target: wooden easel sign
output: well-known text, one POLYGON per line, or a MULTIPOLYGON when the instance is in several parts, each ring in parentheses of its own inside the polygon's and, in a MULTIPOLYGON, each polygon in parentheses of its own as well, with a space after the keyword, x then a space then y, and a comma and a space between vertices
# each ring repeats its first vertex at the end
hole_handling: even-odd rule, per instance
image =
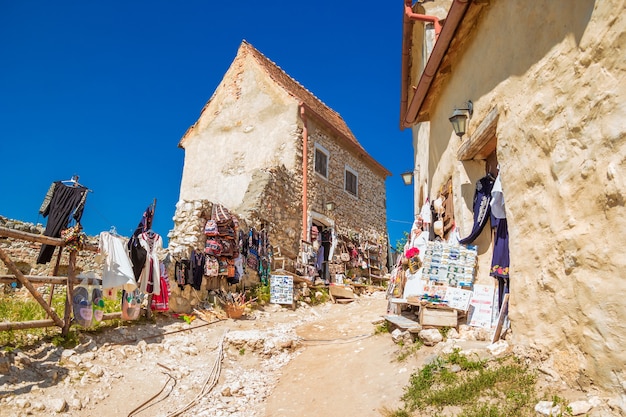
POLYGON ((492 340, 492 344, 499 340, 502 332, 502 328, 505 320, 508 316, 508 305, 509 295, 507 292, 504 296, 497 323, 495 331, 492 340))

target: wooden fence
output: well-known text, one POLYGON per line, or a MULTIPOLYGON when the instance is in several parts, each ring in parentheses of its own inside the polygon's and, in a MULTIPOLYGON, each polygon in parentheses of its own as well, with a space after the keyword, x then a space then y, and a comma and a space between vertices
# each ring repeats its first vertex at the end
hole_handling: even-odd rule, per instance
MULTIPOLYGON (((68 276, 57 276, 62 253, 65 243, 62 239, 0 227, 0 237, 7 237, 56 246, 60 247, 58 253, 52 276, 40 276, 24 275, 17 267, 6 252, 0 248, 0 257, 12 275, 0 275, 0 283, 8 284, 19 282, 24 286, 47 313, 48 319, 19 322, 0 322, 0 331, 5 331, 56 326, 61 328, 63 337, 68 334, 72 321, 72 298, 74 285, 83 281, 76 277, 76 251, 69 251, 68 276), (66 285, 65 311, 62 318, 51 308, 55 285, 66 285), (51 284, 49 299, 45 300, 41 293, 32 284, 51 284)), ((121 319, 121 312, 104 314, 103 320, 121 319)), ((98 246, 86 244, 82 250, 97 252, 98 246)), ((101 280, 97 279, 93 284, 101 284, 101 280)))

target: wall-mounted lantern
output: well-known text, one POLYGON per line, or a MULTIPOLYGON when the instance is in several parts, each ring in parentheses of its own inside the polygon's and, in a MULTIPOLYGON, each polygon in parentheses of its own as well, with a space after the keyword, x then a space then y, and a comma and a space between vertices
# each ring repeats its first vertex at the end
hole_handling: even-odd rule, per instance
POLYGON ((464 108, 455 108, 455 109, 452 115, 449 119, 453 127, 455 134, 461 139, 466 132, 467 122, 472 117, 473 113, 473 104, 471 100, 468 100, 464 108))
POLYGON ((414 173, 413 171, 410 171, 400 174, 402 178, 404 185, 411 185, 413 181, 414 173))

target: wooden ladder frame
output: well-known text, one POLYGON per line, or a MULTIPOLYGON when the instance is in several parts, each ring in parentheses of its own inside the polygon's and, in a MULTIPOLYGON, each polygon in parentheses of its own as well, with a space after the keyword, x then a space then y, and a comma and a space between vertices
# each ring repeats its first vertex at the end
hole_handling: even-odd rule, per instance
MULTIPOLYGON (((63 337, 68 335, 72 320, 72 300, 74 284, 79 284, 80 280, 76 277, 76 251, 69 251, 68 276, 64 277, 56 276, 58 269, 63 248, 66 244, 62 239, 15 230, 0 226, 0 237, 7 237, 56 246, 60 247, 57 260, 54 269, 53 276, 38 276, 24 275, 17 267, 6 252, 0 248, 0 258, 13 275, 0 275, 0 283, 11 283, 18 281, 24 286, 47 313, 49 319, 18 322, 0 322, 0 331, 6 331, 57 326, 61 328, 63 337), (53 290, 55 285, 66 285, 66 295, 64 315, 62 319, 51 307, 53 290), (32 284, 35 283, 52 284, 49 300, 47 302, 32 284)), ((121 312, 104 314, 103 320, 121 319, 121 312)), ((99 251, 97 246, 86 244, 83 249, 94 252, 99 251)))

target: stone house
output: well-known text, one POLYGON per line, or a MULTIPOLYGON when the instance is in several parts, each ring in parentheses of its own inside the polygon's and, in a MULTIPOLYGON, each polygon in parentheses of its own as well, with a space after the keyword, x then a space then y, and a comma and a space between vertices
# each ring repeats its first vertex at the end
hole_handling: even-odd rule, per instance
MULTIPOLYGON (((626 155, 626 61, 626 24, 624 0, 546 0, 531 2, 460 0, 414 4, 405 0, 401 113, 401 128, 411 128, 415 155, 414 179, 415 213, 429 197, 431 202, 445 189, 454 207, 452 226, 464 237, 472 231, 475 184, 489 172, 500 176, 508 225, 510 264, 509 315, 512 333, 510 340, 519 351, 549 363, 562 381, 584 388, 595 386, 623 393, 626 376, 626 303, 623 296, 626 286, 622 236, 626 230, 624 202, 626 155), (449 119, 456 107, 467 123, 465 134, 456 135, 449 119)), ((490 227, 485 227, 475 243, 479 249, 478 282, 495 283, 490 274, 493 247, 490 227)))
POLYGON ((234 60, 215 91, 202 110, 199 119, 189 128, 178 144, 185 152, 179 201, 174 219, 176 227, 170 232, 169 249, 175 258, 185 257, 193 247, 203 247, 202 225, 210 214, 209 205, 220 202, 248 226, 267 228, 277 266, 293 271, 301 269, 307 262, 312 242, 311 230, 313 225, 328 232, 334 238, 325 256, 330 260, 344 248, 343 242, 350 242, 376 253, 376 258, 363 274, 382 274, 387 259, 386 204, 385 179, 391 173, 366 152, 339 114, 331 109, 250 44, 243 40, 234 60))

